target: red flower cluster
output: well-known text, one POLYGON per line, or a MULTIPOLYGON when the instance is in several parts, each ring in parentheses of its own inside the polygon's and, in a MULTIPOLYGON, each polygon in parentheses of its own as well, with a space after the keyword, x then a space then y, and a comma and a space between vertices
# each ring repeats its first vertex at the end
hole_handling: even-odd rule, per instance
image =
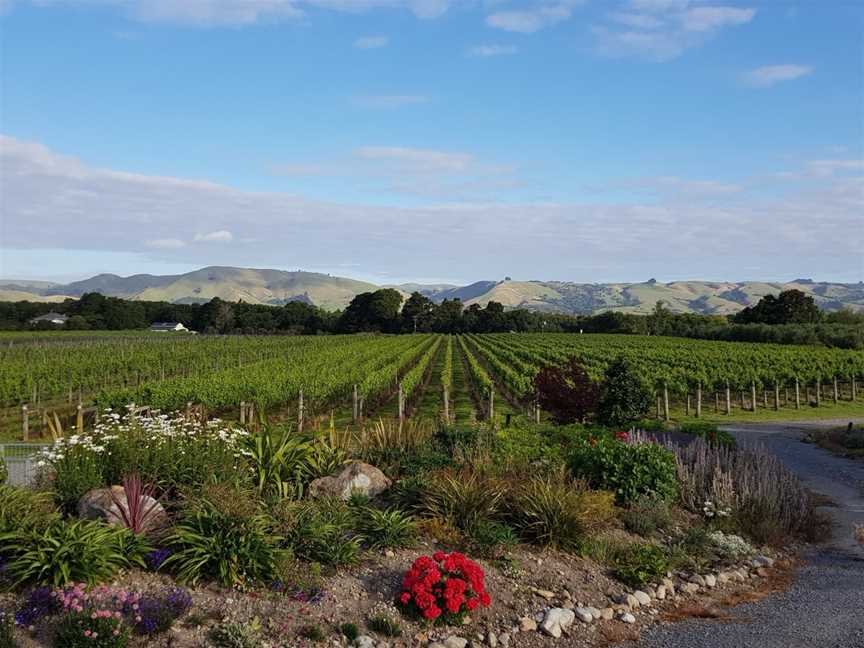
POLYGON ((402 589, 398 601, 403 607, 416 611, 428 620, 439 620, 454 621, 479 605, 487 607, 492 600, 485 589, 485 576, 481 567, 459 552, 453 552, 449 554, 439 551, 430 556, 420 556, 403 578, 402 589))
POLYGON ((616 438, 622 441, 627 442, 629 438, 629 435, 627 431, 619 431, 615 433, 615 438, 616 438))

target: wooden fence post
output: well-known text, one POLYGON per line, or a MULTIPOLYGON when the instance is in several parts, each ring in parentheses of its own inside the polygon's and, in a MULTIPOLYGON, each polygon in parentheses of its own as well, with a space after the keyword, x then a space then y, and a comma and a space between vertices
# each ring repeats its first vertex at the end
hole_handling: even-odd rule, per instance
POLYGON ((303 428, 304 418, 304 407, 303 390, 301 389, 298 396, 298 432, 302 432, 303 428))
POLYGON ((240 410, 239 421, 241 425, 245 424, 246 420, 246 405, 245 401, 240 401, 240 410))
POLYGON ((22 438, 25 443, 29 440, 29 418, 28 407, 26 404, 22 406, 22 438))
POLYGON ((79 402, 76 409, 76 424, 78 435, 83 434, 84 430, 84 424, 83 407, 79 402))
POLYGON ((800 410, 800 386, 798 378, 796 376, 795 383, 795 408, 800 410))
POLYGON ((357 423, 359 415, 358 404, 359 406, 358 395, 358 391, 357 384, 353 384, 352 409, 352 421, 355 425, 357 423))
POLYGON ((443 384, 443 401, 444 417, 448 424, 450 423, 449 402, 449 395, 447 386, 443 384))
POLYGON ((818 408, 821 404, 821 376, 818 380, 817 378, 816 387, 816 404, 818 408))
POLYGON ((833 395, 834 405, 838 404, 839 400, 838 381, 836 375, 833 380, 833 395))
POLYGON ((402 421, 404 417, 404 393, 400 382, 398 390, 398 416, 400 421, 402 421))
POLYGON ((731 414, 731 392, 728 380, 726 382, 725 396, 726 400, 726 414, 729 415, 731 414))
POLYGON ((696 400, 696 416, 697 418, 701 417, 702 405, 702 388, 701 381, 697 383, 696 400))
POLYGON ((669 404, 669 399, 668 388, 666 383, 664 380, 663 389, 663 398, 664 418, 667 423, 670 419, 669 404))
POLYGON ((764 409, 768 409, 768 390, 763 388, 763 407, 764 409))
POLYGON ((494 420, 494 387, 490 387, 489 394, 489 420, 494 420))
POLYGON ((755 381, 751 381, 751 411, 756 412, 756 392, 755 381))
POLYGON ((852 378, 851 387, 852 400, 854 401, 857 399, 856 386, 856 378, 853 374, 852 378))
POLYGON ((535 424, 539 424, 541 420, 541 410, 539 402, 539 398, 535 397, 535 424))
POLYGON ((658 419, 661 418, 661 398, 659 393, 655 392, 656 394, 656 415, 658 419))
POLYGON ((775 380, 774 389, 774 407, 775 411, 779 411, 780 407, 780 396, 779 383, 775 380))
POLYGON ((689 389, 689 387, 686 394, 685 409, 685 414, 688 418, 689 417, 691 413, 691 398, 690 394, 689 389))

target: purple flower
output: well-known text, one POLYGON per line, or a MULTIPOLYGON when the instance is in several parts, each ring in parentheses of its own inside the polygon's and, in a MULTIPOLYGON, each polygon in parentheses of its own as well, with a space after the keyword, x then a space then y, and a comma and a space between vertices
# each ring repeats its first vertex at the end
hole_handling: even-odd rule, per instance
POLYGON ((166 548, 159 548, 151 551, 146 555, 145 560, 148 567, 153 571, 157 571, 172 553, 170 549, 166 548))
POLYGON ((50 587, 42 586, 31 590, 26 599, 15 615, 15 621, 17 625, 24 627, 30 627, 46 616, 54 614, 60 610, 60 604, 58 599, 50 587))
POLYGON ((167 631, 178 617, 182 616, 191 606, 192 602, 191 596, 187 590, 175 587, 171 587, 156 595, 149 595, 141 597, 137 602, 137 608, 133 608, 131 603, 124 604, 123 613, 137 633, 149 635, 167 631))

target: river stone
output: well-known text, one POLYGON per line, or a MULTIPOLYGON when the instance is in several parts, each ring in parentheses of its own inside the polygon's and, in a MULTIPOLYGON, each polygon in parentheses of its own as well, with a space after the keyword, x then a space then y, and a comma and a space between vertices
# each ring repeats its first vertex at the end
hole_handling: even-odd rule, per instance
POLYGON ((574 611, 576 618, 585 623, 591 623, 594 619, 592 612, 588 608, 582 607, 577 607, 574 611))
POLYGON ((575 620, 575 615, 574 611, 562 608, 551 608, 546 614, 539 628, 546 634, 554 638, 559 638, 562 634, 575 620))
MULTIPOLYGON (((123 525, 121 511, 114 499, 118 500, 127 512, 128 506, 125 490, 122 486, 116 485, 109 488, 94 489, 88 492, 78 501, 78 513, 81 518, 92 520, 100 520, 109 524, 123 525)), ((168 516, 161 504, 150 496, 144 496, 143 508, 149 509, 153 507, 144 525, 143 531, 147 533, 163 528, 168 525, 168 516)))
POLYGON ((683 593, 690 594, 694 594, 698 592, 700 588, 698 584, 689 582, 682 584, 680 588, 683 593))
POLYGON ((625 623, 629 624, 633 624, 637 621, 634 615, 628 612, 621 615, 620 620, 625 623))
POLYGON ((445 640, 443 644, 445 648, 465 648, 468 644, 468 640, 458 636, 454 635, 449 637, 445 640))
POLYGON ((519 628, 521 632, 531 632, 537 630, 537 623, 533 618, 527 617, 522 617, 519 621, 519 628))
POLYGON ((358 648, 375 648, 375 641, 370 636, 366 635, 361 635, 356 638, 355 643, 358 648))
POLYGON ((309 485, 310 496, 314 498, 331 497, 347 500, 355 493, 371 497, 376 496, 388 489, 393 484, 382 471, 371 465, 357 461, 352 461, 339 474, 315 479, 309 485))
POLYGON ((650 605, 651 601, 651 597, 645 592, 640 590, 633 591, 633 595, 638 601, 641 606, 646 606, 650 605))
POLYGON ((656 597, 659 600, 665 600, 665 599, 667 595, 666 591, 666 587, 663 585, 659 585, 655 591, 656 597))
POLYGON ((716 587, 717 583, 716 577, 712 574, 708 574, 704 576, 705 583, 707 587, 712 588, 716 587))
POLYGON ((606 607, 601 610, 601 618, 604 620, 612 620, 614 616, 614 610, 610 607, 606 607))

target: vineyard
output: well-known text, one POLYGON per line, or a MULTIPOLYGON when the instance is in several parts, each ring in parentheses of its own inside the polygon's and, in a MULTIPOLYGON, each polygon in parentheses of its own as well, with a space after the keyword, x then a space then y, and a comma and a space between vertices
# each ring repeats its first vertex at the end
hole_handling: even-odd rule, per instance
POLYGON ((232 418, 252 416, 254 412, 295 417, 299 425, 325 416, 343 426, 374 417, 443 417, 454 422, 523 415, 540 419, 533 392, 533 377, 542 366, 560 364, 575 355, 596 379, 612 360, 623 355, 657 396, 657 415, 668 418, 673 411, 696 417, 708 408, 717 413, 830 404, 857 400, 864 371, 864 352, 813 347, 705 341, 675 338, 614 335, 535 334, 353 336, 165 336, 132 332, 108 334, 8 334, 0 337, 0 424, 5 438, 44 434, 53 420, 72 428, 82 412, 106 407, 119 408, 131 403, 168 411, 198 406, 209 414, 232 418))

